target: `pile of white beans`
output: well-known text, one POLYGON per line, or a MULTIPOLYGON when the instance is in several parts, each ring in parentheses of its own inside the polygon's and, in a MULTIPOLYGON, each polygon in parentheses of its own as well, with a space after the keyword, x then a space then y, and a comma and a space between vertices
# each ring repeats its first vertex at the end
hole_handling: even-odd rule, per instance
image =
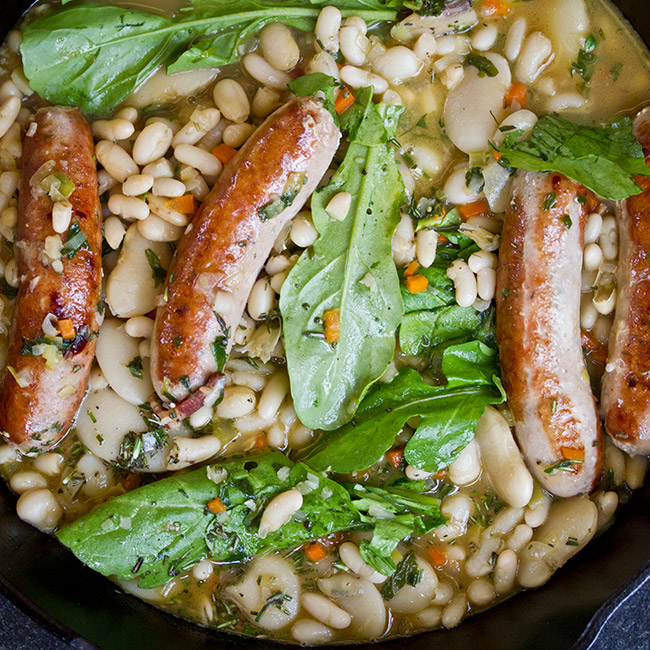
MULTIPOLYGON (((591 27, 583 0, 548 0, 554 7, 554 29, 546 34, 526 13, 505 19, 474 13, 475 28, 463 34, 437 32, 415 15, 392 27, 390 38, 381 38, 356 16, 343 17, 335 6, 322 9, 313 35, 303 35, 279 23, 268 24, 246 47, 240 63, 225 71, 196 71, 170 77, 159 72, 108 119, 93 121, 106 242, 112 252, 104 257, 107 317, 100 330, 90 389, 78 416, 75 434, 67 437, 60 448, 32 459, 20 458, 12 448, 0 445, 0 470, 18 497, 17 515, 47 533, 101 502, 135 487, 140 479, 113 471, 125 434, 149 435, 139 407, 153 392, 148 366, 154 322, 150 314, 160 302, 162 287, 154 282, 147 251, 167 270, 174 246, 190 227, 191 215, 175 209, 174 200, 191 193, 197 203, 205 199, 224 167, 213 151, 220 143, 239 150, 260 123, 290 96, 286 86, 297 69, 331 75, 353 90, 372 84, 378 101, 404 106, 397 155, 407 194, 418 199, 439 187, 450 209, 485 199, 490 211, 466 220, 459 229, 480 249, 447 269, 458 305, 484 311, 494 303, 501 227, 510 177, 491 157, 489 142, 501 144, 506 126, 530 133, 538 117, 519 104, 504 108, 503 95, 512 82, 524 83, 535 96, 536 112, 589 109, 588 98, 575 91, 568 64, 591 27), (480 77, 462 62, 472 52, 489 58, 499 71, 495 77, 480 77), (467 171, 480 167, 486 187, 477 192, 466 186, 467 171), (175 104, 174 110, 148 114, 142 109, 153 102, 175 104), (140 356, 143 376, 137 378, 127 366, 140 356)), ((265 633, 307 644, 378 638, 386 633, 405 634, 440 626, 454 627, 471 613, 495 604, 519 589, 537 587, 611 521, 624 489, 642 486, 648 459, 630 457, 606 441, 606 483, 590 496, 554 501, 535 484, 513 439, 510 412, 487 407, 474 438, 451 466, 435 476, 410 466, 395 471, 385 459, 361 478, 405 476, 443 494, 441 510, 449 519, 445 525, 396 549, 396 562, 413 549, 422 576, 417 586, 405 586, 388 602, 379 593, 385 578, 363 561, 358 546, 368 535, 358 532, 325 540, 326 555, 321 561, 300 560, 300 549, 258 557, 244 566, 224 568, 205 560, 159 589, 141 590, 129 582, 122 587, 156 604, 219 627, 242 629, 244 620, 265 633), (268 598, 280 591, 287 596, 282 608, 269 607, 259 616, 268 598)), ((281 287, 302 252, 319 237, 307 208, 281 233, 248 299, 246 311, 234 334, 235 348, 225 368, 226 384, 222 401, 197 410, 163 449, 145 443, 148 473, 182 469, 217 457, 269 448, 292 452, 309 446, 318 434, 300 423, 293 406, 286 367, 275 362, 285 355, 277 314, 281 287)), ((20 31, 12 31, 4 47, 0 82, 0 274, 13 289, 19 281, 13 253, 22 144, 35 100, 19 61, 20 31)), ((616 297, 617 230, 611 207, 603 204, 588 219, 585 238, 581 326, 606 343, 616 297)), ((393 259, 399 268, 416 262, 425 269, 435 263, 440 237, 433 227, 422 228, 404 211, 393 239, 393 259)), ((300 508, 302 496, 294 489, 277 496, 262 513, 261 533, 274 532, 300 508)), ((4 361, 12 304, 0 294, 0 367, 4 361)), ((353 197, 338 193, 325 208, 334 219, 346 219, 353 197)), ((62 201, 53 210, 53 231, 66 232, 72 212, 62 201)), ((54 267, 61 238, 43 252, 54 267)), ((384 380, 405 360, 398 356, 384 380)), ((411 430, 407 426, 399 441, 405 442, 411 430)))

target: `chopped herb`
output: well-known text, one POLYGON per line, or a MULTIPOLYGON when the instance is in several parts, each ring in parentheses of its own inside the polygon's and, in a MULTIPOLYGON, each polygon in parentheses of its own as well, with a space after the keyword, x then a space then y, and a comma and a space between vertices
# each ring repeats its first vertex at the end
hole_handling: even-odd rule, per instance
POLYGON ((587 201, 587 199, 584 195, 580 194, 579 194, 577 198, 577 200, 580 204, 585 205, 586 205, 587 201))
POLYGON ((544 211, 548 211, 556 206, 557 200, 557 196, 555 192, 553 192, 546 195, 544 202, 542 207, 544 211))
POLYGON ((566 545, 571 546, 579 546, 579 544, 577 538, 573 537, 569 537, 567 540, 566 545))
POLYGON ((513 292, 512 291, 508 289, 503 289, 502 292, 502 299, 504 299, 509 295, 513 292))
POLYGON ((416 127, 425 129, 427 128, 426 119, 426 114, 420 118, 416 124, 416 127))
POLYGON ((143 378, 143 364, 141 356, 135 356, 127 365, 127 366, 133 376, 139 379, 143 378))
POLYGON ((259 622, 269 608, 273 606, 277 608, 282 612, 288 615, 289 614, 284 605, 285 602, 292 600, 292 597, 283 593, 276 593, 268 598, 261 610, 256 614, 255 621, 259 622))
POLYGON ((87 412, 90 419, 94 424, 95 422, 96 424, 97 420, 93 412, 89 409, 87 412))
POLYGON ((0 280, 0 290, 9 300, 13 300, 16 296, 19 289, 12 287, 3 276, 0 280))
POLYGON ((167 272, 162 265, 159 258, 152 249, 146 249, 145 252, 149 265, 152 271, 152 277, 154 281, 154 286, 157 287, 162 284, 165 280, 167 272))
POLYGON ((561 220, 565 225, 567 228, 571 228, 572 224, 572 221, 569 215, 567 214, 562 217, 561 220))
POLYGON ((423 571, 419 569, 416 556, 414 551, 410 551, 398 564, 395 571, 384 584, 381 589, 381 594, 384 600, 391 600, 403 586, 408 585, 415 587, 421 580, 423 571))
POLYGON ((135 432, 129 432, 124 437, 120 445, 118 456, 114 462, 119 468, 129 470, 146 468, 148 465, 147 460, 144 454, 144 447, 141 435, 135 432))
POLYGON ((227 359, 226 351, 228 340, 226 336, 218 336, 210 346, 211 351, 217 365, 217 371, 222 372, 225 366, 227 359))
POLYGON ((188 375, 185 375, 179 378, 179 381, 191 395, 192 391, 190 379, 188 375))
POLYGON ((303 172, 295 172, 290 174, 284 188, 284 193, 280 197, 258 209, 259 218, 263 222, 267 221, 281 214, 287 207, 291 206, 305 183, 307 182, 307 175, 303 172))
POLYGON ((623 63, 619 62, 617 62, 611 67, 610 72, 610 77, 611 79, 614 83, 618 81, 620 75, 623 67, 623 63))
POLYGON ((479 77, 493 77, 497 76, 499 72, 496 66, 486 57, 475 53, 471 53, 466 56, 464 63, 465 67, 472 66, 477 68, 479 73, 479 77))
POLYGON ((78 222, 74 222, 70 227, 67 234, 65 246, 61 250, 61 255, 66 256, 70 259, 72 259, 78 251, 82 249, 89 250, 90 248, 86 236, 82 231, 78 222))
POLYGON ((467 188, 472 192, 476 194, 480 194, 483 190, 485 186, 485 182, 484 180, 483 173, 480 167, 472 167, 467 173, 465 179, 467 188))
POLYGON ((565 471, 574 472, 576 469, 576 465, 581 464, 583 461, 571 460, 566 460, 557 463, 545 469, 544 468, 544 472, 552 476, 554 475, 559 471, 565 471))
POLYGON ((181 346, 182 342, 182 336, 180 335, 173 339, 173 343, 176 348, 178 348, 181 346))
POLYGON ((403 6, 422 16, 440 16, 444 10, 448 0, 408 0, 403 2, 403 6))
POLYGON ((571 77, 578 73, 586 84, 590 82, 594 74, 596 58, 596 52, 598 45, 598 41, 592 33, 585 41, 583 48, 578 53, 577 61, 571 64, 571 77))

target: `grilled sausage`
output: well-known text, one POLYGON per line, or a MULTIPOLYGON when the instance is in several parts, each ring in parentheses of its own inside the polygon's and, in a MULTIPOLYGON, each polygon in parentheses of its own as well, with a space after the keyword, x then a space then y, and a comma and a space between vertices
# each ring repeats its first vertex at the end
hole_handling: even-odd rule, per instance
MULTIPOLYGON (((618 269, 616 313, 610 336, 608 359, 602 384, 601 407, 606 429, 617 446, 631 454, 650 455, 650 261, 647 256, 650 249, 650 178, 637 176, 636 181, 644 192, 617 204, 617 214, 619 225, 620 256, 618 269)), ((650 107, 641 112, 635 122, 635 135, 642 145, 650 166, 650 107)))
POLYGON ((506 214, 501 244, 497 291, 497 335, 504 385, 515 422, 517 438, 530 470, 546 489, 559 496, 567 497, 590 491, 599 479, 602 467, 602 435, 594 398, 581 349, 579 315, 584 226, 586 211, 580 200, 581 187, 561 175, 518 172, 513 184, 512 196, 506 214))
POLYGON ((14 309, 6 368, 0 380, 0 430, 5 438, 26 453, 43 450, 56 443, 68 431, 84 394, 93 358, 100 317, 98 313, 101 284, 101 215, 92 135, 88 123, 78 110, 54 107, 41 110, 34 116, 23 145, 23 166, 19 189, 18 217, 15 246, 19 285, 14 309), (72 217, 69 228, 59 236, 52 228, 53 203, 47 192, 49 182, 58 175, 58 181, 68 179, 75 185, 69 201, 72 206, 72 217), (61 321, 71 321, 62 333, 70 338, 53 337, 51 328, 61 321))
POLYGON ((336 151, 340 136, 332 117, 318 100, 301 98, 288 103, 270 116, 222 172, 215 186, 191 222, 190 229, 181 241, 168 275, 164 293, 164 304, 158 307, 151 352, 151 373, 156 391, 165 401, 180 402, 217 372, 232 344, 231 334, 240 322, 250 291, 277 237, 289 220, 300 210, 328 168, 336 151))

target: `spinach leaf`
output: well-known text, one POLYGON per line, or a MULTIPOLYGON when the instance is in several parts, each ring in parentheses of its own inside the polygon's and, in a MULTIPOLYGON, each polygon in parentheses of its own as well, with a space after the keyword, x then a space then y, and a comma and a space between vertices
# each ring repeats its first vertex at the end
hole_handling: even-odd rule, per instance
POLYGON ((393 356, 395 345, 395 333, 403 315, 398 277, 391 255, 392 236, 399 220, 399 210, 404 201, 404 190, 392 147, 387 143, 394 134, 400 108, 372 104, 372 89, 364 89, 358 93, 355 106, 345 121, 351 143, 342 165, 326 187, 319 189, 312 197, 312 215, 320 237, 310 249, 303 254, 283 285, 280 301, 288 366, 295 407, 302 422, 313 428, 334 429, 349 421, 366 390, 385 370, 393 356), (326 210, 330 200, 341 191, 351 193, 352 203, 348 215, 343 221, 332 219, 326 210), (335 343, 326 343, 322 324, 325 312, 336 309, 340 312, 340 336, 335 343))
POLYGON ((417 586, 421 580, 422 576, 422 571, 418 568, 417 558, 414 551, 410 551, 399 563, 394 573, 384 584, 381 589, 381 594, 384 600, 391 600, 403 586, 408 585, 413 586, 417 586))
POLYGON ((381 519, 400 519, 411 524, 400 528, 404 535, 396 543, 413 534, 421 534, 445 522, 440 513, 440 500, 427 495, 410 494, 405 491, 352 485, 345 486, 318 475, 306 465, 293 463, 278 451, 261 456, 235 459, 149 484, 102 504, 57 533, 59 540, 87 565, 105 575, 114 575, 123 580, 139 579, 139 587, 146 588, 160 586, 206 557, 225 562, 240 561, 252 555, 289 548, 336 531, 356 529, 372 530, 381 519), (303 495, 303 505, 290 521, 262 539, 258 535, 259 523, 265 507, 274 496, 291 488, 298 488, 303 495))
POLYGON ((391 383, 374 385, 360 405, 353 422, 325 437, 305 462, 316 469, 345 473, 363 470, 375 464, 393 444, 395 437, 411 417, 421 416, 420 423, 405 449, 405 457, 408 463, 417 468, 432 472, 437 471, 451 464, 473 437, 478 422, 487 404, 501 403, 505 398, 498 374, 497 352, 477 341, 449 347, 442 354, 442 371, 448 380, 446 385, 431 386, 425 382, 417 371, 404 367, 391 383))
POLYGON ((641 188, 633 181, 633 175, 650 176, 650 170, 646 163, 642 148, 632 134, 632 121, 626 117, 603 127, 591 127, 579 125, 563 118, 548 115, 542 117, 535 126, 529 138, 519 143, 505 144, 497 150, 502 154, 500 163, 507 167, 544 172, 559 172, 586 186, 603 199, 621 200, 641 192, 641 188))
MULTIPOLYGON (((239 58, 238 46, 267 23, 277 20, 303 30, 312 29, 325 0, 312 0, 308 3, 289 3, 276 0, 194 0, 193 7, 183 10, 173 19, 142 11, 95 4, 85 4, 60 8, 36 19, 25 28, 21 49, 25 73, 33 89, 52 103, 79 106, 84 112, 103 116, 108 114, 162 65, 169 64, 168 73, 225 65, 239 58), (213 36, 192 44, 195 38, 213 36)), ((401 3, 394 0, 339 0, 343 15, 355 14, 369 22, 393 20, 401 3)))

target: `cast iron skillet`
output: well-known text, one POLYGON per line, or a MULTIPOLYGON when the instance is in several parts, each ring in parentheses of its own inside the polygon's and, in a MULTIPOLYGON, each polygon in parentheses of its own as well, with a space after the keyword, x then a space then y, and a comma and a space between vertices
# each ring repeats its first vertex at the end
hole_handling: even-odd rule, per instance
MULTIPOLYGON (((161 650, 184 648, 199 650, 218 648, 237 650, 261 649, 275 644, 214 632, 166 614, 130 596, 118 592, 113 584, 79 562, 56 541, 19 520, 15 513, 15 497, 0 484, 0 587, 21 609, 67 642, 84 640, 103 650, 124 650, 154 648, 161 650)), ((589 622, 604 602, 611 608, 618 602, 616 592, 641 572, 650 572, 648 541, 650 537, 650 483, 621 510, 614 527, 592 542, 552 578, 544 588, 520 594, 485 613, 472 617, 455 630, 431 632, 407 639, 388 642, 381 647, 386 650, 426 650, 436 647, 446 650, 467 650, 476 646, 504 650, 586 650, 598 628, 602 615, 589 622)), ((617 0, 617 5, 650 45, 650 22, 647 18, 647 0, 617 0)), ((3 0, 0 4, 0 39, 31 4, 31 0, 3 0)))

